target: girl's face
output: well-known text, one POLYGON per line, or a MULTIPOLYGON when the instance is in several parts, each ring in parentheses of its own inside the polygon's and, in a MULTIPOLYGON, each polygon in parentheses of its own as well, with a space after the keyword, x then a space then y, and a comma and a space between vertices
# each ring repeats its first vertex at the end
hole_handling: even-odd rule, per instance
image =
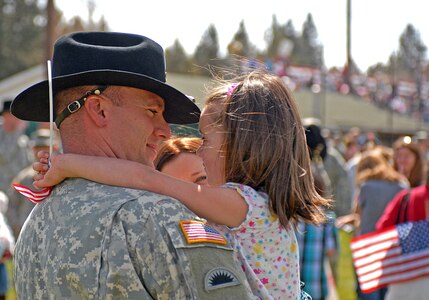
POLYGON ((212 186, 218 186, 225 183, 225 157, 222 148, 225 136, 224 132, 218 124, 214 124, 213 117, 215 113, 212 109, 205 107, 202 112, 200 119, 199 128, 202 135, 203 143, 197 152, 197 155, 201 157, 203 161, 208 177, 208 183, 212 186))
POLYGON ((400 173, 405 175, 409 175, 416 162, 416 157, 414 153, 410 150, 407 148, 403 147, 396 150, 395 157, 396 164, 400 173))
POLYGON ((177 155, 170 161, 169 161, 162 167, 161 172, 184 181, 191 182, 196 184, 205 185, 207 184, 207 177, 205 169, 201 158, 196 155, 197 154, 184 152, 177 155))

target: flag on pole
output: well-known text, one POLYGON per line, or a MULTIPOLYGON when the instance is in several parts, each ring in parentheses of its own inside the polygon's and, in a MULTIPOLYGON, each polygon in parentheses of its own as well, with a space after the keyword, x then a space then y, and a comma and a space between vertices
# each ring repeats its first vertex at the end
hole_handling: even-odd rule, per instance
MULTIPOLYGON (((13 187, 21 194, 28 198, 31 202, 35 203, 39 203, 49 196, 52 191, 52 187, 48 187, 42 190, 38 191, 33 191, 28 187, 18 184, 12 184, 13 187)), ((53 96, 52 77, 51 64, 50 60, 47 61, 48 81, 49 103, 49 113, 50 119, 49 123, 50 127, 50 132, 49 155, 49 160, 48 164, 50 167, 50 160, 52 156, 53 144, 53 138, 54 134, 53 129, 53 96)))
POLYGON ((368 293, 390 284, 408 281, 429 275, 429 220, 404 223, 389 227, 385 229, 354 238, 351 242, 351 248, 353 260, 360 287, 363 293, 368 293))

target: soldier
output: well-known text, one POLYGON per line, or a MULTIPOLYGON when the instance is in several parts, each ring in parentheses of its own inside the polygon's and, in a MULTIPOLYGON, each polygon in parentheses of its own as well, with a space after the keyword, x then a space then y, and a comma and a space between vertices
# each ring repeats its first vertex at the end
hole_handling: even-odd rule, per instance
MULTIPOLYGON (((9 198, 9 202, 6 216, 9 224, 13 231, 14 237, 17 238, 24 222, 34 206, 34 203, 30 201, 11 186, 10 185, 8 192, 9 198)), ((49 151, 50 133, 49 129, 42 128, 33 132, 30 139, 29 144, 33 154, 33 161, 37 161, 37 153, 40 151, 49 151)), ((34 176, 37 172, 33 170, 32 163, 31 163, 19 172, 12 180, 12 184, 18 184, 31 187, 34 180, 34 176)), ((54 150, 58 150, 58 138, 55 137, 54 150)))
MULTIPOLYGON (((149 192, 104 185, 79 178, 66 180, 54 188, 50 197, 35 207, 22 230, 15 251, 15 282, 19 299, 65 298, 84 299, 243 299, 253 298, 241 268, 235 264, 231 245, 217 231, 198 220, 196 216, 178 201, 169 197, 149 192)), ((60 131, 63 152, 118 158, 135 161, 152 166, 159 142, 170 137, 168 122, 182 124, 198 122, 199 108, 183 94, 165 83, 164 53, 161 47, 149 38, 131 34, 107 32, 79 32, 60 38, 55 44, 53 62, 53 82, 55 121, 60 131)), ((29 88, 17 96, 12 105, 12 113, 23 120, 48 121, 48 83, 44 81, 29 88)))
POLYGON ((0 114, 2 118, 2 126, 0 126, 0 190, 7 193, 11 184, 12 179, 16 176, 18 172, 28 165, 31 161, 30 157, 30 153, 28 145, 28 136, 25 135, 26 122, 18 119, 10 113, 11 100, 4 100, 2 110, 0 114))

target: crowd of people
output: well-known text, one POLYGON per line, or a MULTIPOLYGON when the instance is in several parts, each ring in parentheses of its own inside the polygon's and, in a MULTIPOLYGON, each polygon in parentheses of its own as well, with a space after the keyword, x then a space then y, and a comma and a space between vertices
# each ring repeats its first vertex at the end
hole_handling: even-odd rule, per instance
POLYGON ((429 219, 426 179, 429 138, 422 132, 400 138, 391 145, 381 142, 374 133, 352 128, 340 136, 334 135, 317 120, 301 118, 292 93, 282 77, 263 69, 255 69, 226 78, 217 78, 201 111, 190 98, 166 83, 163 50, 155 41, 140 35, 110 32, 79 32, 64 36, 55 43, 53 61, 53 87, 56 130, 54 139, 46 125, 49 120, 49 93, 47 80, 33 85, 12 99, 4 101, 0 134, 0 166, 1 170, 0 223, 0 294, 4 297, 10 285, 5 263, 13 263, 13 287, 21 299, 71 298, 132 299, 387 299, 402 299, 404 290, 412 288, 414 295, 407 294, 407 299, 423 299, 429 284, 429 276, 386 286, 370 293, 362 293, 354 268, 350 248, 350 239, 397 224, 429 219), (35 189, 51 188, 49 196, 36 205, 12 188, 13 183, 35 189), (189 124, 199 122, 200 136, 174 136, 168 124, 189 124), (48 149, 53 141, 54 152, 51 156, 48 149))
POLYGON ((294 91, 303 90, 314 90, 316 85, 318 90, 322 88, 327 92, 348 95, 353 95, 380 108, 392 111, 399 114, 421 119, 425 122, 429 122, 429 81, 423 81, 420 88, 420 93, 417 92, 418 86, 414 81, 406 80, 393 79, 391 74, 378 72, 373 76, 369 76, 357 73, 350 74, 350 79, 348 79, 346 74, 347 68, 339 69, 335 68, 327 71, 323 71, 319 68, 294 65, 288 65, 281 59, 273 62, 271 61, 264 62, 274 73, 283 78, 290 89, 294 91))

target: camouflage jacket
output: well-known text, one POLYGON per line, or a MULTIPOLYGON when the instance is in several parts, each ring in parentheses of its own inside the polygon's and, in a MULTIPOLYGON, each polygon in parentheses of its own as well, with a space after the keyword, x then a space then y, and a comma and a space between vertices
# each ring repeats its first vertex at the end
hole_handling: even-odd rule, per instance
POLYGON ((239 267, 234 262, 232 248, 228 243, 224 244, 190 238, 189 233, 181 226, 183 221, 198 224, 196 216, 176 200, 165 196, 148 192, 104 185, 81 179, 69 179, 55 187, 51 196, 35 207, 24 225, 16 245, 14 279, 19 299, 246 299, 253 298, 244 275, 239 267))
POLYGON ((30 157, 31 153, 28 144, 28 138, 22 131, 18 130, 14 132, 10 133, 6 133, 0 125, 0 188, 3 192, 7 192, 11 184, 12 179, 18 174, 18 172, 30 164, 31 160, 30 157))

